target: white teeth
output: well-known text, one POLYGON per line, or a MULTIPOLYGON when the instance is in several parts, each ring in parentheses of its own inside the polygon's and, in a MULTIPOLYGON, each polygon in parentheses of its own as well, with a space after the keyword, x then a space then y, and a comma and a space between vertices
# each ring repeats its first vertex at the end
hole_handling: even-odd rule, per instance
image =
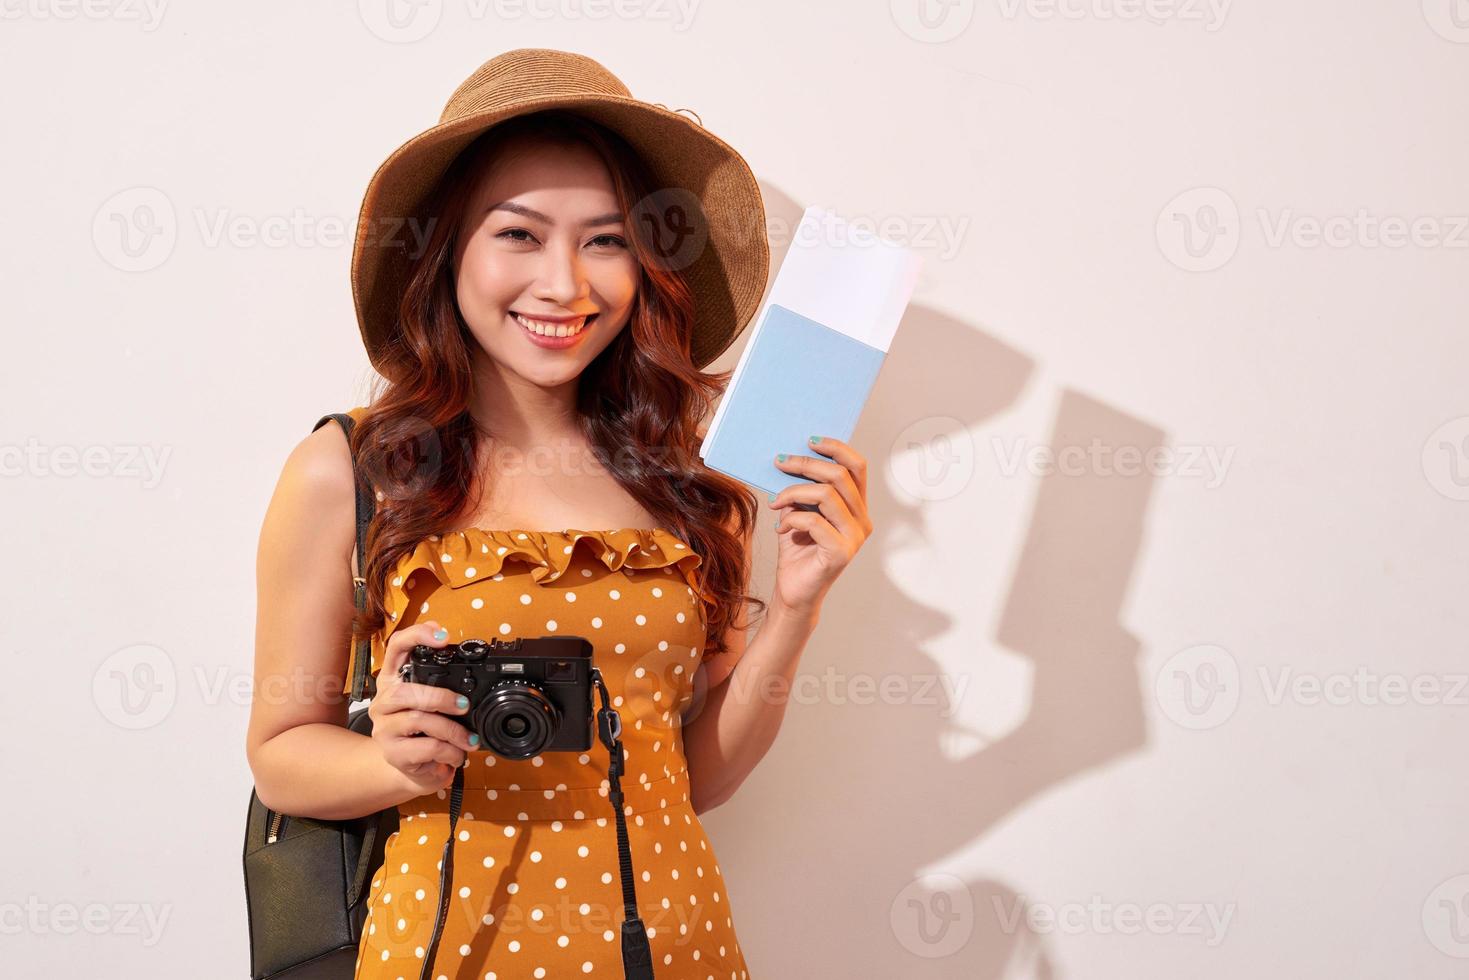
POLYGON ((539 335, 554 337, 567 337, 579 332, 585 325, 587 317, 568 323, 554 323, 529 319, 515 312, 514 317, 526 328, 539 335))

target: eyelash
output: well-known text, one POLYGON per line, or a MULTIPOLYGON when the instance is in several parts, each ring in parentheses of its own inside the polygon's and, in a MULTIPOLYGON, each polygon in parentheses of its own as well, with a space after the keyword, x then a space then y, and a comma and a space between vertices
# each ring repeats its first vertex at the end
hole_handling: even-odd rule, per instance
MULTIPOLYGON (((520 228, 512 228, 498 233, 496 237, 518 242, 525 242, 527 239, 512 237, 514 233, 521 233, 529 236, 530 232, 520 228)), ((597 236, 590 241, 595 242, 608 238, 614 247, 627 248, 626 242, 620 237, 609 233, 597 236)))

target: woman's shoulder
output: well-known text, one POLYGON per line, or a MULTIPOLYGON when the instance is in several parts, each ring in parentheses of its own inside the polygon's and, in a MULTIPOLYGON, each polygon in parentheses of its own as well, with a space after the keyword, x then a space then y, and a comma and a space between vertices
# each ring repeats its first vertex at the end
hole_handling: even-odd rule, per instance
MULTIPOLYGON (((350 506, 356 497, 350 448, 344 430, 337 424, 327 422, 301 438, 286 459, 281 476, 281 487, 305 507, 331 510, 344 501, 350 506)), ((356 423, 366 408, 354 408, 345 411, 356 423)))

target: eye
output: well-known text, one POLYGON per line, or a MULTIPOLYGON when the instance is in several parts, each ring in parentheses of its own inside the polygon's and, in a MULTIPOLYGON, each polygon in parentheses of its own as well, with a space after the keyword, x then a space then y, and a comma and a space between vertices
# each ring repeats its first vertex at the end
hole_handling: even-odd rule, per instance
POLYGON ((511 228, 499 233, 496 237, 519 242, 530 241, 535 240, 525 229, 517 228, 511 228), (523 235, 528 236, 525 238, 513 237, 517 235, 523 235))
POLYGON ((606 246, 621 248, 627 248, 626 242, 621 237, 611 234, 604 234, 592 239, 592 244, 602 243, 606 246))

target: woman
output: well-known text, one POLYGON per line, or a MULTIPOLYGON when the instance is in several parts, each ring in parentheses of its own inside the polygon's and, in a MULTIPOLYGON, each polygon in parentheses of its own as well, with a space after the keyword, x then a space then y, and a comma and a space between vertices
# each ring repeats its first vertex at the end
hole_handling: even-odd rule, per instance
POLYGON ((622 888, 605 747, 512 760, 487 749, 462 722, 468 698, 397 676, 413 646, 552 635, 586 637, 622 722, 624 810, 641 916, 659 977, 748 977, 719 866, 696 815, 728 799, 772 744, 784 712, 784 694, 832 584, 869 534, 865 459, 848 445, 825 439, 775 465, 809 480, 770 497, 781 540, 771 603, 746 594, 757 503, 741 484, 701 466, 699 423, 729 378, 699 371, 732 342, 758 305, 768 266, 758 188, 739 155, 685 117, 635 100, 603 66, 580 56, 534 48, 493 58, 455 91, 440 124, 403 145, 377 172, 365 198, 352 265, 360 328, 384 385, 354 417, 350 446, 336 425, 317 429, 291 453, 266 515, 259 548, 256 691, 281 690, 271 679, 299 678, 294 698, 256 698, 247 749, 262 803, 285 813, 339 820, 397 806, 401 823, 372 882, 356 978, 416 977, 423 968, 438 905, 439 859, 450 828, 447 788, 462 769, 463 809, 455 828, 450 901, 431 975, 453 977, 621 976, 622 888), (371 636, 372 738, 347 731, 341 691, 351 669, 342 640, 371 636), (363 564, 368 608, 353 619, 353 455, 378 497, 363 564), (745 645, 748 605, 765 610, 755 641, 745 645))

